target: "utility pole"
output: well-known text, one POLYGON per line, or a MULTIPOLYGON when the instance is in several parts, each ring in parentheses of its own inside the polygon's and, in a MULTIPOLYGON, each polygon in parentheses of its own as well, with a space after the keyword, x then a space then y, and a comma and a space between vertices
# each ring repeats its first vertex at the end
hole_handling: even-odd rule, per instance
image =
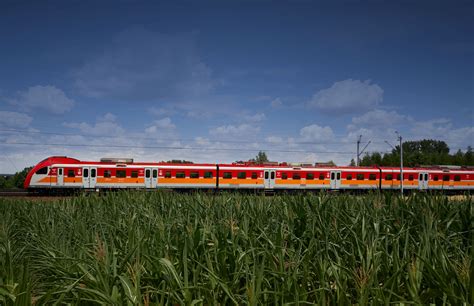
POLYGON ((403 196, 404 191, 403 190, 403 183, 404 179, 403 174, 403 152, 402 141, 402 137, 397 130, 396 133, 398 136, 399 143, 400 149, 400 177, 401 175, 400 183, 401 195, 403 196))
POLYGON ((360 157, 359 150, 361 141, 362 135, 360 135, 357 141, 357 151, 356 166, 359 166, 359 155, 360 157))
POLYGON ((356 166, 359 166, 360 164, 360 156, 365 150, 371 142, 370 140, 367 144, 366 144, 362 150, 361 152, 360 149, 360 145, 362 137, 362 135, 360 135, 357 141, 357 153, 356 166))
MULTIPOLYGON (((403 196, 403 153, 402 142, 402 138, 400 134, 399 134, 397 130, 396 133, 398 135, 398 139, 400 144, 400 185, 401 193, 403 196)), ((393 150, 393 152, 396 152, 396 150, 394 146, 392 145, 387 141, 385 141, 393 150)))

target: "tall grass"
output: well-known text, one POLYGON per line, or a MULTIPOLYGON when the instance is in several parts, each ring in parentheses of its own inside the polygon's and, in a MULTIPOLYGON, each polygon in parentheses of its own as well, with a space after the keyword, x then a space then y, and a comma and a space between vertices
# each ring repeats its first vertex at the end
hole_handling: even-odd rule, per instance
POLYGON ((415 194, 405 199, 388 194, 359 196, 301 195, 267 197, 258 195, 222 194, 218 195, 165 193, 120 192, 101 196, 92 195, 52 201, 0 199, 0 304, 10 305, 45 304, 56 302, 67 304, 175 305, 218 304, 386 304, 390 303, 453 304, 474 303, 473 257, 474 248, 473 205, 469 198, 463 201, 449 201, 445 196, 430 196, 415 194))

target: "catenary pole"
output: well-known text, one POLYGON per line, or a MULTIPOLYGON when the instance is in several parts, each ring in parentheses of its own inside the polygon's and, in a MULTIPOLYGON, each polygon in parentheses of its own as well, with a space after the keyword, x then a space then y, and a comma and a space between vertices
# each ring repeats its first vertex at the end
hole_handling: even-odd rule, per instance
POLYGON ((402 137, 397 131, 397 133, 399 136, 400 154, 400 172, 401 178, 400 183, 401 195, 403 196, 404 191, 403 180, 404 182, 403 171, 403 150, 402 141, 402 137))
POLYGON ((360 153, 359 152, 360 146, 362 135, 360 135, 357 141, 357 151, 356 166, 359 166, 360 163, 359 160, 360 153))

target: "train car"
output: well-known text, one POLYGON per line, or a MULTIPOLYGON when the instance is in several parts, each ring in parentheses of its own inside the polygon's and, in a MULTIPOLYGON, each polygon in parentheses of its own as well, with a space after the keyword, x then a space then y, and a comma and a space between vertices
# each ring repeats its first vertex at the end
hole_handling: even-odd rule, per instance
MULTIPOLYGON (((259 165, 252 163, 214 164, 176 164, 152 162, 136 162, 128 158, 105 158, 98 161, 84 161, 64 156, 52 156, 41 161, 28 173, 24 185, 25 189, 48 191, 118 189, 155 189, 159 188, 178 189, 238 189, 255 190, 259 189, 276 191, 281 190, 396 190, 400 189, 401 181, 400 169, 392 167, 343 167, 302 164, 271 163, 259 165)), ((403 168, 403 186, 405 190, 432 190, 469 191, 474 189, 474 169, 470 168, 440 166, 431 167, 403 168)))

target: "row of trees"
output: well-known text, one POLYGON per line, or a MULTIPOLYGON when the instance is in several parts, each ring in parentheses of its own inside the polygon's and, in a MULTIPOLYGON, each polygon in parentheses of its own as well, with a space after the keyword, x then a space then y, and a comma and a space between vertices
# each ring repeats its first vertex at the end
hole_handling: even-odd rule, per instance
MULTIPOLYGON (((423 165, 447 165, 470 166, 474 166, 474 156, 472 148, 470 145, 464 153, 460 149, 454 154, 449 153, 450 150, 448 146, 444 141, 430 140, 423 140, 419 141, 408 141, 403 143, 403 165, 409 167, 423 165)), ((374 165, 387 166, 400 166, 400 149, 398 145, 389 153, 383 154, 376 152, 369 154, 365 154, 360 163, 361 166, 370 166, 374 165)), ((355 165, 355 161, 351 160, 351 165, 355 165)))
POLYGON ((23 188, 23 184, 28 173, 32 168, 33 167, 28 167, 26 168, 25 168, 21 171, 16 173, 12 176, 0 176, 0 189, 22 188, 23 188))
MULTIPOLYGON (((427 139, 417 141, 408 141, 403 143, 403 158, 405 166, 410 167, 424 165, 447 165, 470 166, 474 166, 474 154, 471 146, 468 147, 465 153, 459 150, 454 154, 450 154, 450 149, 446 142, 442 141, 427 139)), ((371 154, 367 154, 361 159, 360 166, 370 166, 374 165, 385 166, 400 166, 400 149, 397 145, 390 153, 383 154, 376 152, 371 154)), ((269 160, 265 152, 260 151, 255 158, 248 160, 258 163, 268 162, 269 160)), ((351 165, 355 167, 355 161, 351 159, 351 165)), ((335 164, 331 161, 330 163, 335 164)))

